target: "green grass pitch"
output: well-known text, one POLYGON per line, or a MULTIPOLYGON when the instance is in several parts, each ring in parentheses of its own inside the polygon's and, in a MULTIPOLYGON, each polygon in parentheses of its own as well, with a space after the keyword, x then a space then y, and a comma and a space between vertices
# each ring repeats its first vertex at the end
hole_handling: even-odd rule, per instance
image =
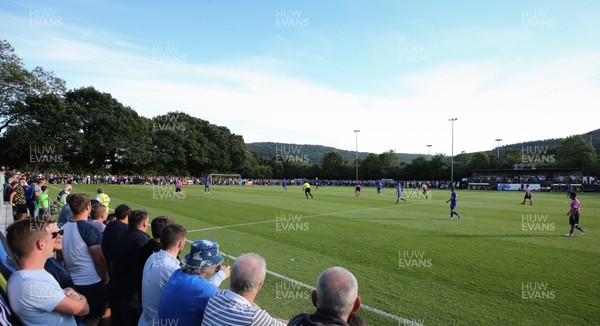
MULTIPOLYGON (((221 251, 234 257, 247 252, 259 253, 266 258, 268 270, 278 275, 269 274, 256 302, 275 317, 287 319, 300 312, 313 312, 309 289, 302 285, 314 286, 319 273, 328 267, 339 265, 353 272, 359 283, 359 293, 365 307, 358 312, 369 325, 407 325, 409 320, 417 324, 436 325, 600 325, 600 240, 600 195, 580 193, 582 226, 589 232, 584 236, 567 237, 569 200, 564 193, 533 193, 533 205, 521 205, 523 192, 470 191, 458 190, 458 210, 463 220, 449 220, 448 190, 431 190, 432 199, 426 199, 410 189, 404 190, 409 202, 395 205, 394 189, 384 189, 383 196, 377 196, 374 188, 365 188, 357 199, 351 187, 313 187, 314 199, 306 199, 300 187, 251 186, 213 186, 210 194, 204 195, 204 186, 184 186, 185 199, 172 198, 173 186, 103 186, 111 199, 111 209, 124 202, 134 209, 146 209, 152 217, 168 215, 187 228, 189 241, 209 237, 219 241, 221 251)), ((95 195, 96 185, 74 185, 74 192, 95 195)), ((54 187, 50 197, 54 199, 58 190, 54 187)))

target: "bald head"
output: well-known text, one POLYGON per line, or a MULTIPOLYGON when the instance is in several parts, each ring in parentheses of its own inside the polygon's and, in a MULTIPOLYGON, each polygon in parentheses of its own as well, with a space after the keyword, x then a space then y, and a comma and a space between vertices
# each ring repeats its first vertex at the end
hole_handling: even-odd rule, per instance
POLYGON ((358 294, 358 286, 356 278, 347 269, 340 267, 332 267, 322 272, 317 281, 316 296, 317 296, 316 303, 317 308, 334 314, 338 316, 344 316, 350 314, 353 310, 358 294))
POLYGON ((260 287, 266 276, 266 263, 263 257, 257 254, 249 253, 251 254, 245 254, 237 258, 233 265, 230 277, 230 290, 241 295, 260 291, 260 287))

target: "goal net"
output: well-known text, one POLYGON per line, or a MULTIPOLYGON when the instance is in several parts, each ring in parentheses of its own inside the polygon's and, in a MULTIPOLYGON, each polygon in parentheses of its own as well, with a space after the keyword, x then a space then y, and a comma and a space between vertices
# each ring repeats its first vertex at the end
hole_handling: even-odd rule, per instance
POLYGON ((241 175, 239 174, 209 174, 209 178, 211 186, 212 185, 241 185, 242 181, 241 175))

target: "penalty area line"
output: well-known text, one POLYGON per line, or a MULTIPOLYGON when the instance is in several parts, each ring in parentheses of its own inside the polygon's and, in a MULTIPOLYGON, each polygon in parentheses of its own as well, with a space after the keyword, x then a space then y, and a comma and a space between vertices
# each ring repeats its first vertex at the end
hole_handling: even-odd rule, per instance
MULTIPOLYGON (((361 309, 363 309, 385 317, 398 321, 405 325, 423 326, 423 325, 406 318, 392 314, 370 306, 363 303, 361 303, 361 309)), ((311 291, 316 289, 309 285, 299 281, 278 273, 268 270, 266 272, 271 275, 294 284, 305 288, 311 290, 311 291)), ((227 254, 221 251, 220 254, 234 260, 238 258, 237 257, 227 254)), ((186 239, 186 242, 193 243, 193 240, 186 239)))

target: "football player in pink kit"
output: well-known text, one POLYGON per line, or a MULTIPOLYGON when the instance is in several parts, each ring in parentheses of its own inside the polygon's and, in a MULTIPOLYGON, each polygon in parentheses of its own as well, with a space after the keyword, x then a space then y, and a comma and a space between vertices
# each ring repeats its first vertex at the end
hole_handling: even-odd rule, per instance
POLYGON ((360 183, 357 183, 355 186, 355 197, 359 197, 360 196, 360 192, 362 187, 360 183))
POLYGON ((524 199, 522 203, 523 206, 528 198, 530 202, 530 205, 532 205, 532 197, 531 190, 529 186, 529 184, 526 185, 526 186, 524 199))
POLYGON ((579 225, 580 207, 580 203, 578 199, 576 199, 576 192, 571 192, 570 196, 571 200, 570 207, 570 211, 566 214, 569 215, 569 224, 571 225, 569 233, 565 234, 565 236, 573 236, 573 232, 576 227, 580 232, 580 236, 584 235, 586 231, 582 228, 579 225))
POLYGON ((429 198, 428 187, 426 183, 424 182, 423 181, 422 188, 423 194, 427 200, 429 198))
POLYGON ((175 195, 176 197, 180 197, 181 195, 181 191, 183 183, 181 179, 177 179, 175 183, 175 195))

